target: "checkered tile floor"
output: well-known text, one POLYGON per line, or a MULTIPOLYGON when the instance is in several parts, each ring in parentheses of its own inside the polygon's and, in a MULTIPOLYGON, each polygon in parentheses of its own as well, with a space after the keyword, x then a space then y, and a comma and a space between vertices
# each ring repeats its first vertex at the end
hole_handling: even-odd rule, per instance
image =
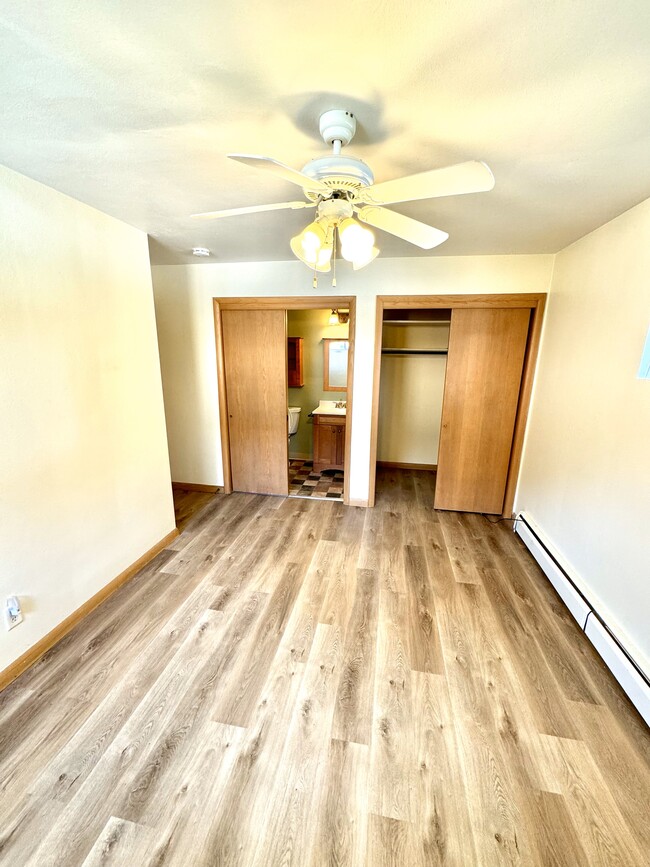
POLYGON ((344 476, 342 471, 336 470, 325 470, 320 473, 313 471, 313 461, 289 460, 289 496, 299 497, 324 498, 343 501, 343 484, 344 476))

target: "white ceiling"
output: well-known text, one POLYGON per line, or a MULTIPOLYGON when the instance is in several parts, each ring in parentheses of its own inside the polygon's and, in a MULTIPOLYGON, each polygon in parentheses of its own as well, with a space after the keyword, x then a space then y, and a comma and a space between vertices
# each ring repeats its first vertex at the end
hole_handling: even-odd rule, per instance
POLYGON ((425 251, 377 231, 382 256, 554 252, 650 195, 650 3, 646 0, 456 0, 371 0, 211 2, 199 0, 171 3, 149 0, 55 0, 49 3, 2 0, 0 7, 0 162, 150 233, 153 262, 199 262, 188 253, 193 245, 207 245, 214 253, 210 261, 290 260, 288 238, 309 220, 303 211, 272 212, 205 223, 189 220, 190 213, 301 198, 300 188, 226 159, 226 152, 264 153, 298 168, 327 150, 318 134, 318 114, 334 106, 354 110, 359 132, 347 151, 368 161, 378 181, 475 158, 486 160, 497 178, 493 192, 393 206, 397 210, 450 232, 450 240, 434 251, 425 251))

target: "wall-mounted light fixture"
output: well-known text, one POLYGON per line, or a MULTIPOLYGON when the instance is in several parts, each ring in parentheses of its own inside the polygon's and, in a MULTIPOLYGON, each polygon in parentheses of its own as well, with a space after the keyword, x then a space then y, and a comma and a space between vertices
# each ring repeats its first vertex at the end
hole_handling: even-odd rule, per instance
POLYGON ((329 318, 329 325, 348 324, 350 315, 349 310, 333 309, 329 318))

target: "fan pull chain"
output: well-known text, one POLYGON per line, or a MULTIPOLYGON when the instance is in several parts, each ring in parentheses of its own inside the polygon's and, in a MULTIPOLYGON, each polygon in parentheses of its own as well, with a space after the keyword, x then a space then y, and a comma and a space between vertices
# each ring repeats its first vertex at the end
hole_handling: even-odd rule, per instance
POLYGON ((332 254, 333 262, 333 272, 332 287, 335 288, 337 284, 336 283, 336 243, 337 235, 336 228, 334 227, 332 228, 333 236, 332 242, 333 246, 333 250, 332 254))

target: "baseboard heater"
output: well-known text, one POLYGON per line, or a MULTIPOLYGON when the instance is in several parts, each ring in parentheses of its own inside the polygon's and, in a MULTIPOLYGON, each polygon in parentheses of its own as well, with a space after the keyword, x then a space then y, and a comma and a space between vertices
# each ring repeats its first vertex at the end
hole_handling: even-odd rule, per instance
POLYGON ((520 513, 514 523, 514 528, 569 610, 645 721, 650 727, 650 679, 610 628, 600 612, 594 608, 543 540, 533 521, 524 513, 520 513))

